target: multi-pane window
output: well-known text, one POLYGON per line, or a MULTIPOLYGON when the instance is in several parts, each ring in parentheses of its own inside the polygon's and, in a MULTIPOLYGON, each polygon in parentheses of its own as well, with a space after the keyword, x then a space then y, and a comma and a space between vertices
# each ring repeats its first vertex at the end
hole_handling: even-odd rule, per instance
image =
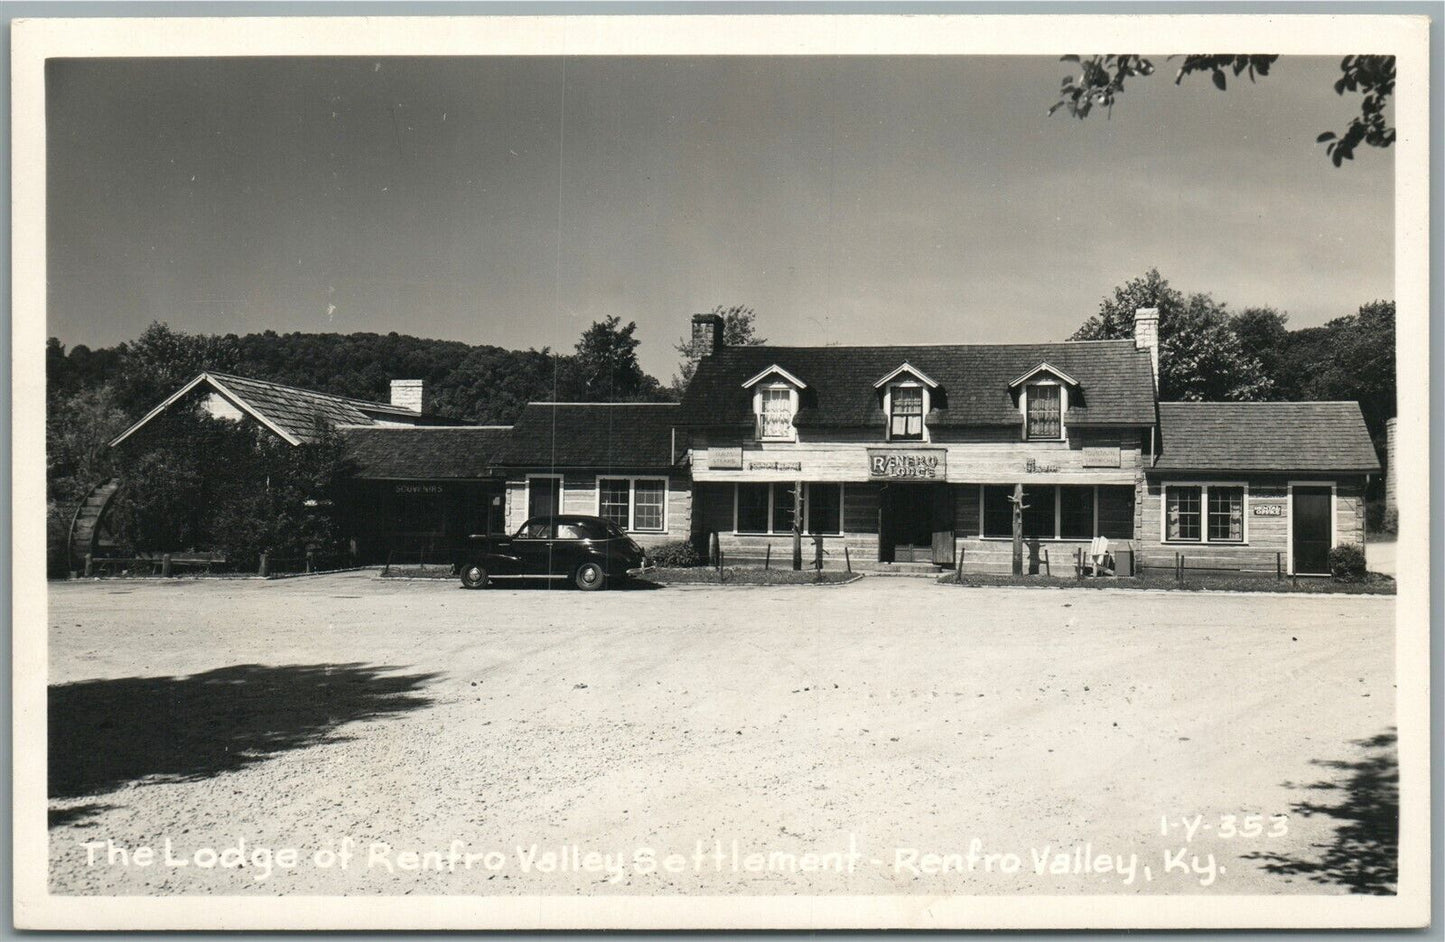
POLYGON ((1208 490, 1208 539, 1212 542, 1242 542, 1244 537, 1243 530, 1243 487, 1232 487, 1210 486, 1208 490))
MULTIPOLYGON (((1026 538, 1085 540, 1100 536, 1116 539, 1133 539, 1134 488, 1123 486, 1060 485, 1027 487, 1024 491, 1023 534, 1026 538)), ((982 488, 982 536, 990 538, 1010 538, 1012 534, 1012 485, 987 485, 982 488)))
POLYGON ((1090 485, 1084 486, 1059 486, 1059 509, 1060 537, 1064 539, 1091 539, 1095 534, 1095 524, 1094 487, 1090 485))
POLYGON ((664 529, 664 511, 666 496, 666 482, 659 480, 635 480, 634 485, 634 512, 632 530, 659 532, 664 529))
POLYGON ((1096 488, 1097 494, 1097 535, 1112 539, 1132 540, 1134 536, 1135 490, 1132 486, 1117 486, 1101 485, 1096 488))
POLYGON ((767 439, 791 439, 793 435, 793 392, 790 388, 770 387, 761 390, 760 437, 767 439))
POLYGON ((598 478, 598 515, 625 530, 640 532, 662 532, 665 528, 666 482, 658 479, 598 478))
POLYGON ((808 532, 814 534, 841 534, 841 503, 842 485, 837 483, 808 483, 806 487, 806 501, 808 532))
POLYGON ((772 514, 772 531, 776 533, 791 532, 793 528, 794 512, 794 485, 781 482, 772 484, 773 509, 772 514))
POLYGON ((923 391, 921 387, 913 386, 894 386, 890 392, 890 440, 922 440, 924 411, 923 391))
POLYGON ((1062 437, 1061 387, 1049 384, 1028 385, 1026 392, 1027 414, 1027 437, 1031 439, 1056 440, 1062 437))
POLYGON ((628 479, 612 478, 599 480, 599 516, 615 524, 625 530, 629 528, 630 501, 629 496, 630 483, 628 479))
POLYGON ((1189 541, 1199 541, 1201 537, 1201 488, 1197 486, 1175 486, 1166 488, 1166 538, 1170 540, 1189 541))

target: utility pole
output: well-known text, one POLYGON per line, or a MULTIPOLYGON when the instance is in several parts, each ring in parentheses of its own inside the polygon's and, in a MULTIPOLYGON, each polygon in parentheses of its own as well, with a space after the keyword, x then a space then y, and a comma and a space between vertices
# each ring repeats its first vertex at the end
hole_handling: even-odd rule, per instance
POLYGON ((1023 540, 1022 511, 1029 506, 1024 504, 1024 495, 1022 483, 1016 483, 1010 501, 1012 505, 1012 574, 1018 576, 1023 574, 1023 540))
POLYGON ((792 527, 793 541, 792 566, 794 571, 802 571, 802 550, 801 533, 803 512, 802 507, 802 481, 795 481, 793 491, 793 523, 792 527))

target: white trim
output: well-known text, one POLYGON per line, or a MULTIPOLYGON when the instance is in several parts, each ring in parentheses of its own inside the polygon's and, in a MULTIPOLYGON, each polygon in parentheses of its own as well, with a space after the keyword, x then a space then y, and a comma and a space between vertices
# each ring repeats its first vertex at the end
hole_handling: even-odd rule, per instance
POLYGON ((924 373, 906 361, 898 367, 873 384, 876 390, 886 385, 901 373, 906 372, 910 373, 925 385, 931 388, 936 388, 939 384, 924 373))
POLYGON ((786 383, 775 382, 765 385, 759 385, 753 388, 753 410, 755 417, 755 440, 764 441, 797 441, 797 430, 793 423, 799 408, 798 388, 786 383), (765 391, 787 390, 789 394, 790 417, 787 436, 763 436, 763 415, 765 391))
POLYGON ((775 363, 743 383, 741 388, 750 388, 766 377, 775 373, 798 389, 807 388, 808 385, 775 363))
POLYGON ((1249 524, 1250 520, 1250 489, 1248 481, 1211 479, 1205 480, 1196 479, 1180 480, 1167 479, 1161 481, 1160 502, 1160 528, 1159 541, 1161 545, 1186 546, 1250 546, 1249 524), (1208 500, 1210 487, 1231 488, 1242 488, 1242 540, 1210 540, 1208 532, 1208 500), (1171 539, 1167 538, 1167 492, 1170 487, 1200 487, 1200 536, 1199 540, 1171 539))
POLYGON ((1019 405, 1023 420, 1022 425, 1022 437, 1024 441, 1046 442, 1067 441, 1068 437, 1066 418, 1069 405, 1069 387, 1065 384, 1049 380, 1041 380, 1025 384, 1020 392, 1019 405), (1028 391, 1031 386, 1046 386, 1060 388, 1060 435, 1056 438, 1032 438, 1029 434, 1029 420, 1027 404, 1028 391))
POLYGON ((565 513, 565 503, 564 498, 565 490, 564 475, 559 473, 527 473, 525 477, 523 514, 520 526, 532 517, 530 497, 531 491, 531 482, 535 479, 555 479, 557 483, 557 516, 565 513))
POLYGON ((594 484, 594 515, 601 518, 600 487, 602 480, 628 481, 628 516, 625 529, 628 533, 651 534, 665 534, 669 532, 668 507, 670 492, 670 482, 668 476, 642 475, 596 474, 594 484), (638 481, 661 482, 663 486, 662 503, 662 529, 637 529, 635 525, 636 509, 636 485, 638 481))
POLYGON ((931 408, 931 388, 918 382, 902 381, 889 384, 884 390, 883 401, 883 409, 885 417, 885 441, 891 443, 896 441, 907 443, 913 442, 926 443, 931 442, 931 437, 926 420, 931 408), (894 439, 892 429, 892 416, 891 407, 892 393, 895 388, 919 388, 922 393, 922 412, 920 416, 921 437, 917 439, 910 438, 894 439))
POLYGON ((127 438, 204 381, 208 383, 229 402, 255 419, 293 446, 298 446, 302 443, 300 439, 275 424, 223 385, 209 372, 203 371, 187 383, 110 442, 110 448, 118 445, 127 438))
POLYGON ((1043 360, 1036 366, 1018 377, 1009 383, 1010 388, 1020 385, 1040 372, 1045 371, 1049 372, 1069 385, 1078 386, 1078 382, 1068 374, 1043 360))
POLYGON ((1287 574, 1295 576, 1295 567, 1293 555, 1294 536, 1293 531, 1293 499, 1295 487, 1329 487, 1331 491, 1331 508, 1330 541, 1331 548, 1338 545, 1337 511, 1338 501, 1338 481, 1304 480, 1288 480, 1287 484, 1286 509, 1287 574))

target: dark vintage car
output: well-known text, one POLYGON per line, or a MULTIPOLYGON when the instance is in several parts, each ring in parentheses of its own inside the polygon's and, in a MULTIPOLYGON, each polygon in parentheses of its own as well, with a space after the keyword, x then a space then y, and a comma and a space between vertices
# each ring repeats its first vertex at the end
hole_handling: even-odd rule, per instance
POLYGON ((642 548, 618 526, 599 517, 578 515, 532 517, 514 534, 475 535, 467 538, 454 561, 464 587, 482 589, 492 580, 569 580, 579 588, 591 591, 651 569, 642 548))

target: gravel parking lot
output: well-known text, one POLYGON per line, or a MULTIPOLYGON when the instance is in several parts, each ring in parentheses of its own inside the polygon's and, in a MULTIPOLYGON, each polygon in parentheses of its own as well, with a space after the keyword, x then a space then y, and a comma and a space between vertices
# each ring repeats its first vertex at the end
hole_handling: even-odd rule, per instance
POLYGON ((64 893, 1324 893, 1389 891, 1393 881, 1394 598, 947 588, 916 579, 869 578, 843 587, 672 587, 595 593, 536 590, 463 591, 452 582, 384 580, 365 572, 286 580, 107 581, 53 584, 50 591, 51 889, 64 893))

